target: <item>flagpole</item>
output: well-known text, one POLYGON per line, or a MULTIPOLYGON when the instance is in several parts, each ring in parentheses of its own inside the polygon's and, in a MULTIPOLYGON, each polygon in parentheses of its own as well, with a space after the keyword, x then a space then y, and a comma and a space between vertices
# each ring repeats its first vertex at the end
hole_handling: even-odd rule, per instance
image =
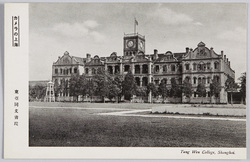
POLYGON ((136 34, 136 18, 134 21, 134 34, 136 34))

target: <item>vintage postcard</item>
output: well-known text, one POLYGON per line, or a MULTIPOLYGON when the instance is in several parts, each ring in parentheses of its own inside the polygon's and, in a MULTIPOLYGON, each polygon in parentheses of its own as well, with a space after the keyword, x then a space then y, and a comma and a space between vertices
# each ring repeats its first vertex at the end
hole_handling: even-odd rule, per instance
POLYGON ((9 159, 152 159, 246 159, 246 103, 247 3, 6 3, 5 8, 5 21, 4 122, 4 158, 9 159))

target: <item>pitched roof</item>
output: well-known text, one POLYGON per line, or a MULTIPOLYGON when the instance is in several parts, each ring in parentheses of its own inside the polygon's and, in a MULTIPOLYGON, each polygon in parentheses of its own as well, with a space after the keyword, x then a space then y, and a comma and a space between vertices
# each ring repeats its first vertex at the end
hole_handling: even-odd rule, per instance
POLYGON ((84 64, 84 59, 80 57, 72 56, 74 59, 77 59, 75 60, 81 64, 84 64))
POLYGON ((178 60, 179 59, 187 53, 183 52, 181 53, 174 53, 174 58, 175 56, 178 60))

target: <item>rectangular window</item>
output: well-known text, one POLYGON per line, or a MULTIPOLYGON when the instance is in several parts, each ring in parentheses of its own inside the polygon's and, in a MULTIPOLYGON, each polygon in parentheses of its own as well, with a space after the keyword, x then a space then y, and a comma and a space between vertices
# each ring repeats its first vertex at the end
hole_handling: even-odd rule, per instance
POLYGON ((210 95, 210 92, 208 92, 208 97, 212 97, 210 95))
POLYGON ((184 65, 186 66, 186 70, 189 70, 189 64, 184 65))
POLYGON ((175 65, 171 65, 171 70, 172 72, 175 71, 175 65))
POLYGON ((207 69, 210 69, 211 64, 209 63, 207 63, 207 69))
POLYGON ((201 64, 198 64, 197 69, 200 70, 201 70, 201 64))
POLYGON ((167 72, 167 66, 165 65, 163 65, 163 72, 167 72))
POLYGON ((55 69, 55 74, 58 74, 58 69, 55 69))
POLYGON ((196 64, 193 64, 193 70, 196 70, 196 64))

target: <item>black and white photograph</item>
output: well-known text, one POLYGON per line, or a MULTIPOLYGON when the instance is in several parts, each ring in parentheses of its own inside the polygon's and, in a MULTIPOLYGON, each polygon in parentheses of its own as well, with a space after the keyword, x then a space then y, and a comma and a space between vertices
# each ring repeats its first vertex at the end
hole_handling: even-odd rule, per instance
MULTIPOLYGON (((28 85, 27 143, 28 149, 45 148, 112 148, 179 149, 179 155, 187 159, 192 159, 191 155, 206 155, 227 158, 235 155, 237 149, 246 149, 246 101, 247 41, 247 3, 241 3, 28 3, 28 34, 28 85)), ((22 47, 22 28, 18 25, 22 23, 22 16, 14 15, 11 19, 13 36, 11 45, 15 50, 22 47)), ((22 104, 15 101, 13 106, 13 127, 19 127, 22 123, 20 113, 22 104)), ((21 91, 15 90, 13 94, 13 101, 22 97, 21 91)))

